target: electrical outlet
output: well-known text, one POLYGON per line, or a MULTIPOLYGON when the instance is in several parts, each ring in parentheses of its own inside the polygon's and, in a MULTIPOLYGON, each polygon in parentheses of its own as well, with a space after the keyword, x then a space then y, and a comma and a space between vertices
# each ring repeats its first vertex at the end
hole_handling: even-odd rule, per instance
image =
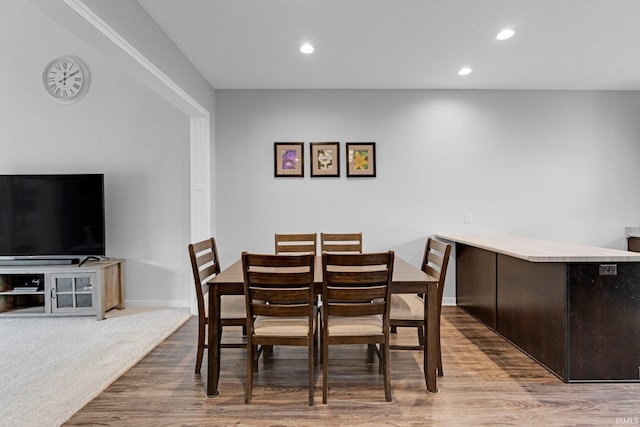
POLYGON ((472 214, 470 213, 465 213, 464 216, 464 223, 467 224, 473 223, 472 222, 472 214))
POLYGON ((603 276, 610 275, 614 276, 617 275, 617 265, 615 264, 600 264, 599 267, 599 275, 603 276))

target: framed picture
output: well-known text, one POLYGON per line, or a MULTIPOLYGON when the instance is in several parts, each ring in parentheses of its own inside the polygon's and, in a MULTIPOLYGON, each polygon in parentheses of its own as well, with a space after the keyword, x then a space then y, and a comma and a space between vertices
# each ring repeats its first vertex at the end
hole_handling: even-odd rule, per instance
POLYGON ((304 143, 300 142, 274 142, 274 177, 304 177, 304 152, 303 154, 304 143))
POLYGON ((347 165, 347 177, 376 177, 376 165, 375 142, 350 143, 346 143, 347 165))
POLYGON ((311 177, 340 177, 339 147, 339 142, 310 142, 311 150, 311 177))

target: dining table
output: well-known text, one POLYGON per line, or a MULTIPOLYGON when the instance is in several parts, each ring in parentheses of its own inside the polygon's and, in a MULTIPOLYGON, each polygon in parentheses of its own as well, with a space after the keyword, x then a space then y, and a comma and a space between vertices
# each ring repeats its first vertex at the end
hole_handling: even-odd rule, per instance
MULTIPOLYGON (((395 255, 391 289, 391 294, 425 294, 424 303, 425 334, 426 341, 423 353, 423 368, 426 391, 432 393, 437 393, 437 359, 439 342, 438 337, 438 319, 439 313, 437 295, 438 280, 425 272, 399 257, 395 255)), ((238 260, 223 270, 213 278, 207 282, 209 289, 209 316, 207 366, 207 379, 206 392, 207 398, 216 398, 219 394, 219 384, 221 364, 220 346, 222 333, 220 325, 220 313, 221 295, 244 295, 242 261, 238 260)), ((322 256, 316 256, 314 268, 314 288, 316 294, 321 295, 323 282, 322 256)))

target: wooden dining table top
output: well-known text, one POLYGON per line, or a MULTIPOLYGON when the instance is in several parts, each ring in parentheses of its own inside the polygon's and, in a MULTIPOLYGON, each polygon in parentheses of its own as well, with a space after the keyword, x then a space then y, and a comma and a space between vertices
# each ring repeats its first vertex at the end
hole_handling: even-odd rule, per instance
MULTIPOLYGON (((394 263, 394 268, 392 278, 392 293, 420 293, 425 291, 425 285, 433 284, 437 284, 437 279, 429 275, 400 257, 395 256, 394 263)), ((215 277, 207 282, 211 286, 239 285, 243 284, 242 260, 238 260, 223 270, 215 277)), ((322 257, 316 255, 314 269, 314 281, 317 293, 321 293, 321 288, 323 280, 322 257)))

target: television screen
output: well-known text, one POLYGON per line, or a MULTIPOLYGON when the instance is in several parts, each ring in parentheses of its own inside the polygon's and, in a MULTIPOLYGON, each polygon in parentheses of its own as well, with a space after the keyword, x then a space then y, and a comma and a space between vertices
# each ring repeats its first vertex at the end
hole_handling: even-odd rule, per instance
POLYGON ((60 257, 105 256, 104 177, 101 173, 76 175, 0 175, 0 257, 60 257))

